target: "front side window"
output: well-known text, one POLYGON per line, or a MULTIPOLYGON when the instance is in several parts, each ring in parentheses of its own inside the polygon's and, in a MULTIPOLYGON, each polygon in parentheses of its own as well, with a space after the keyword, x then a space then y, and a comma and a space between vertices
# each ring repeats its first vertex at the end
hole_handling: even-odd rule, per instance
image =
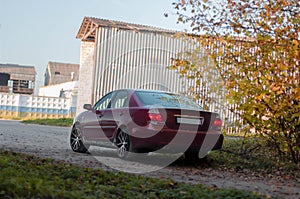
POLYGON ((102 98, 94 105, 93 109, 96 110, 103 110, 109 108, 110 108, 112 96, 113 96, 113 93, 110 93, 108 94, 102 98))

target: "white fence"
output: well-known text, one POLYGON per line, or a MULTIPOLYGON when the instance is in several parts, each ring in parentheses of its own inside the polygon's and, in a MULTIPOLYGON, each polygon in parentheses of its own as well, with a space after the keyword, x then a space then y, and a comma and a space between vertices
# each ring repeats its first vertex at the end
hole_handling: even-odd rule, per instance
POLYGON ((70 98, 45 97, 28 95, 14 94, 0 93, 0 116, 5 117, 16 117, 39 118, 50 118, 73 117, 76 112, 76 97, 70 98))

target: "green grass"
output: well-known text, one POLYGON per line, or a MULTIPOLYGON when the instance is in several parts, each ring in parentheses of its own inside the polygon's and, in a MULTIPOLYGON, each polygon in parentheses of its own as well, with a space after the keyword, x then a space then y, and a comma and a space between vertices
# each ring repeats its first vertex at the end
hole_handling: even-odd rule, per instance
POLYGON ((57 126, 71 126, 73 121, 73 118, 60 118, 56 119, 32 119, 22 120, 23 123, 32 124, 48 125, 57 126))
POLYGON ((215 199, 228 198, 265 198, 267 197, 247 191, 210 188, 203 185, 194 185, 175 182, 171 180, 162 180, 143 177, 139 175, 135 175, 119 172, 111 172, 100 170, 96 170, 72 165, 62 162, 58 162, 51 159, 41 159, 33 156, 11 152, 0 150, 0 198, 163 198, 211 198, 215 199))

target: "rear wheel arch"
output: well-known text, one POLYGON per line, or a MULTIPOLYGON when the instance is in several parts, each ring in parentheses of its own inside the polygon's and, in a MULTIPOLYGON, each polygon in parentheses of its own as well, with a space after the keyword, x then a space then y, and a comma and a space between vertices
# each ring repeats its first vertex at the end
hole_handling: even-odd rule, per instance
POLYGON ((120 125, 116 130, 114 133, 113 138, 113 143, 115 144, 116 139, 121 130, 123 130, 128 133, 129 133, 128 128, 127 129, 126 125, 120 125))

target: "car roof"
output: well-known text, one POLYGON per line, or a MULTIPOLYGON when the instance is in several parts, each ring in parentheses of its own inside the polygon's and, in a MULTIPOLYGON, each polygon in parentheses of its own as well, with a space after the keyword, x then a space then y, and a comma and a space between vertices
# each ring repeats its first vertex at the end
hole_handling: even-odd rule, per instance
POLYGON ((157 90, 140 89, 118 89, 111 92, 123 91, 127 91, 134 92, 138 91, 145 92, 151 92, 162 93, 177 94, 169 91, 157 90))

